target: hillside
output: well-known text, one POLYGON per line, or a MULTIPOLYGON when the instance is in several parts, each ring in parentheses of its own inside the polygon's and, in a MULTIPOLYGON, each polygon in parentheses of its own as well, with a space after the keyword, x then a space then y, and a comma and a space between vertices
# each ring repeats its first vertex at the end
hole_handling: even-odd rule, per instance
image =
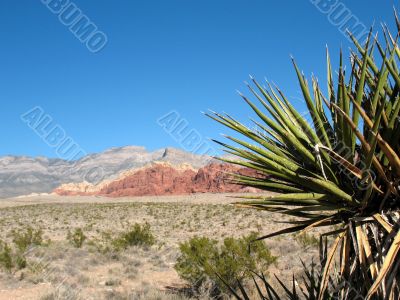
POLYGON ((96 184, 105 180, 113 180, 122 172, 142 167, 153 162, 167 162, 173 164, 178 164, 187 163, 195 168, 199 168, 205 165, 210 159, 209 157, 192 154, 181 150, 170 148, 165 148, 150 152, 143 147, 131 146, 112 148, 103 152, 88 155, 76 161, 68 161, 60 159, 53 159, 42 157, 10 156, 6 156, 0 157, 0 197, 4 198, 36 193, 49 193, 62 184, 88 182, 86 183, 96 184))

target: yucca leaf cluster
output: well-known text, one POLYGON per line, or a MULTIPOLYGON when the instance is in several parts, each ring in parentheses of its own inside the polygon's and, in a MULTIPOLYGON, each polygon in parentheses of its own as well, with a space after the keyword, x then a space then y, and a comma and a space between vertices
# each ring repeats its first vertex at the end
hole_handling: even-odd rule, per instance
POLYGON ((382 36, 375 35, 372 28, 367 41, 358 41, 349 33, 354 43, 347 65, 341 51, 337 73, 333 71, 330 57, 327 50, 327 92, 323 92, 317 79, 313 77, 310 85, 293 59, 293 64, 308 112, 306 116, 301 113, 278 87, 267 82, 261 83, 251 77, 252 83, 248 85, 251 97, 240 94, 256 116, 250 127, 229 115, 210 112, 208 116, 236 132, 235 136, 226 136, 227 142, 216 141, 230 154, 238 159, 220 158, 227 162, 255 170, 257 175, 235 175, 233 182, 277 193, 272 196, 247 196, 236 204, 297 217, 292 226, 281 231, 268 234, 264 238, 286 233, 310 230, 317 227, 337 225, 327 234, 333 237, 323 268, 318 297, 322 300, 329 285, 329 280, 335 261, 339 261, 339 273, 342 280, 348 283, 341 293, 343 299, 350 299, 356 295, 362 295, 368 299, 399 299, 399 288, 400 240, 399 226, 400 186, 400 79, 399 66, 400 54, 399 43, 400 23, 396 14, 397 34, 393 35, 386 26, 382 25, 382 36))

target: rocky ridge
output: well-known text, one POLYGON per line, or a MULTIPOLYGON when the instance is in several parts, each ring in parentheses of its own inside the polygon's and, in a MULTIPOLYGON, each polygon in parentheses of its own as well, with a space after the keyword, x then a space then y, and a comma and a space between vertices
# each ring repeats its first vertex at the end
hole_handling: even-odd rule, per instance
POLYGON ((121 173, 116 179, 103 181, 98 184, 91 184, 86 182, 74 184, 64 184, 54 190, 55 194, 66 196, 70 195, 74 196, 79 195, 93 195, 113 197, 157 195, 177 195, 197 193, 225 193, 248 192, 255 192, 255 189, 247 188, 231 183, 229 174, 236 173, 247 175, 254 173, 254 171, 239 167, 222 163, 211 163, 197 169, 188 164, 172 165, 174 164, 163 162, 154 162, 141 168, 121 173))
POLYGON ((115 180, 123 172, 140 168, 153 162, 168 162, 175 165, 176 164, 188 163, 195 168, 199 168, 205 165, 211 160, 210 157, 193 154, 178 149, 170 148, 166 148, 153 151, 147 151, 144 147, 132 146, 112 148, 100 153, 92 154, 87 155, 76 161, 71 161, 41 157, 13 156, 6 156, 0 157, 0 198, 13 197, 35 193, 49 193, 63 184, 76 184, 83 188, 91 189, 91 185, 108 180, 115 180))

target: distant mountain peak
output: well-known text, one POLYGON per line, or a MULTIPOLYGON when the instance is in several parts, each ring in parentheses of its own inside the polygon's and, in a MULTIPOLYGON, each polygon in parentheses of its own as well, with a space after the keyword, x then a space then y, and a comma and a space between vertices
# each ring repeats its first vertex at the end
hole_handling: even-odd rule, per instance
POLYGON ((165 148, 164 152, 162 156, 162 159, 166 158, 168 155, 168 148, 165 148))
POLYGON ((144 146, 140 146, 126 145, 128 146, 117 147, 113 147, 108 149, 104 151, 105 153, 108 152, 115 152, 132 151, 147 152, 146 148, 144 146))

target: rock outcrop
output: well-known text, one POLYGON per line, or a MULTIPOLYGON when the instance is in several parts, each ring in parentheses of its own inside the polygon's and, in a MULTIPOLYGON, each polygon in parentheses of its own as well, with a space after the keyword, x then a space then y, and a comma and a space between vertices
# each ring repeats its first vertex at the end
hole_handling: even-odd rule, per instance
POLYGON ((212 163, 198 169, 194 168, 189 164, 174 165, 162 162, 155 162, 138 169, 131 170, 120 174, 117 179, 105 181, 95 185, 86 182, 71 184, 64 184, 54 190, 54 193, 61 195, 98 195, 112 197, 137 196, 154 195, 177 195, 197 193, 215 193, 250 192, 254 190, 230 183, 230 173, 249 174, 254 172, 247 169, 221 163, 212 163))

